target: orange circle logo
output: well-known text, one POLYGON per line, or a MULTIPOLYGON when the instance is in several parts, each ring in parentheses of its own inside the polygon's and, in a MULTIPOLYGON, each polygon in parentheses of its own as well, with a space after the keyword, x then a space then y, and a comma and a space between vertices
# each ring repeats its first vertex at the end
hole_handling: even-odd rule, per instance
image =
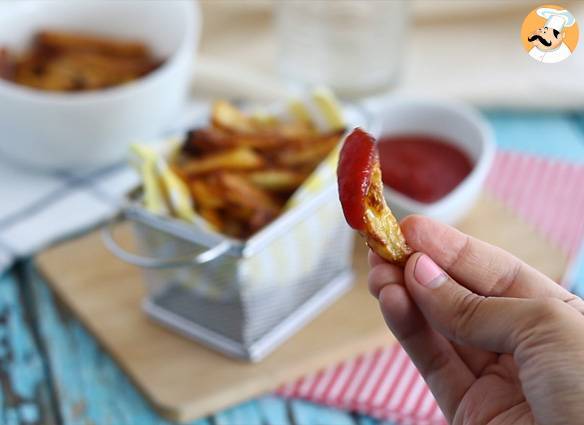
POLYGON ((534 60, 545 63, 555 63, 563 61, 573 53, 578 43, 579 33, 578 25, 572 13, 561 6, 555 5, 543 5, 529 12, 523 23, 521 30, 521 40, 525 49, 534 60))

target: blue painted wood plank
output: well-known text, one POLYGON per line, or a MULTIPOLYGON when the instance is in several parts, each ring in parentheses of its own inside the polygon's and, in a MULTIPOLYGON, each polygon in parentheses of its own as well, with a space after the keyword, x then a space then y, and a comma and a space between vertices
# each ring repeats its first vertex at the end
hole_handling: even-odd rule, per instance
POLYGON ((394 422, 390 421, 380 421, 376 419, 369 416, 361 415, 360 414, 357 418, 357 425, 396 425, 394 422))
POLYGON ((8 273, 0 277, 0 423, 7 425, 28 424, 48 424, 55 423, 55 418, 51 408, 50 394, 41 353, 34 340, 30 325, 25 318, 24 303, 16 276, 12 273, 8 273))
POLYGON ((258 403, 255 401, 248 401, 250 402, 243 403, 239 405, 225 410, 214 415, 214 421, 216 425, 262 425, 262 417, 258 403))
MULTIPOLYGON (((58 405, 63 425, 84 425, 88 424, 105 425, 171 425, 172 423, 159 416, 150 406, 115 363, 98 345, 94 339, 76 319, 55 304, 53 295, 41 277, 29 266, 29 282, 34 299, 34 307, 38 323, 39 333, 46 347, 47 359, 57 395, 58 405)), ((190 423, 194 425, 211 425, 207 419, 190 423)))
POLYGON ((561 113, 511 113, 504 111, 495 111, 485 113, 493 128, 498 146, 504 150, 510 150, 562 160, 579 163, 584 163, 584 137, 582 131, 582 125, 574 117, 561 113))
POLYGON ((290 410, 294 423, 298 425, 355 425, 355 421, 351 414, 347 412, 332 408, 321 406, 316 404, 298 400, 290 400, 290 410))
POLYGON ((291 422, 288 414, 287 401, 281 397, 271 396, 266 396, 257 400, 258 405, 263 421, 264 425, 293 425, 291 422))

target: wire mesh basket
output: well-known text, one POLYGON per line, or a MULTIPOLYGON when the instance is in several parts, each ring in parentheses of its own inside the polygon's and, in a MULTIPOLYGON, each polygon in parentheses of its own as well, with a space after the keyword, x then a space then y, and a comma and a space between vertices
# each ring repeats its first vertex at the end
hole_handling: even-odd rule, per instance
MULTIPOLYGON (((119 258, 142 268, 147 289, 147 296, 143 303, 144 310, 151 318, 168 327, 230 356, 253 361, 260 360, 338 298, 350 287, 352 280, 352 253, 354 232, 346 224, 338 198, 336 175, 337 150, 325 159, 292 196, 284 213, 271 223, 245 241, 236 240, 182 220, 153 214, 144 208, 139 191, 131 195, 122 215, 132 223, 139 254, 131 254, 118 245, 112 236, 112 226, 105 227, 104 242, 119 258)), ((365 107, 344 105, 343 112, 347 128, 358 126, 375 131, 375 123, 365 107)), ((208 122, 208 113, 200 116, 198 122, 208 122)))
POLYGON ((346 291, 352 282, 351 264, 353 241, 353 233, 346 224, 338 201, 336 185, 331 185, 315 197, 290 210, 246 241, 239 241, 218 235, 202 232, 186 222, 149 213, 136 201, 126 207, 124 215, 133 225, 139 256, 128 253, 115 243, 110 233, 106 235, 106 242, 113 252, 126 261, 142 267, 148 294, 142 306, 149 316, 166 326, 230 356, 257 362, 293 334, 346 291))

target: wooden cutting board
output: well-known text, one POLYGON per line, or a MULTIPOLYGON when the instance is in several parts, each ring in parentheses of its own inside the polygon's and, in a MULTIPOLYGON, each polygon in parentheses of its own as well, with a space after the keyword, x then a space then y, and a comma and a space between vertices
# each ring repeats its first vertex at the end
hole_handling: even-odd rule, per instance
MULTIPOLYGON (((259 364, 248 364, 225 357, 171 332, 148 320, 139 307, 144 294, 139 270, 120 261, 104 249, 98 234, 93 233, 52 248, 37 256, 37 263, 55 291, 112 355, 161 414, 173 420, 188 420, 200 417, 271 390, 302 375, 393 341, 378 312, 376 302, 368 295, 366 287, 366 250, 359 239, 355 253, 356 284, 352 290, 259 364)), ((469 216, 458 226, 464 231, 507 249, 555 279, 560 277, 566 265, 565 256, 493 200, 483 196, 469 216)), ((119 235, 129 243, 132 235, 124 228, 119 235)))

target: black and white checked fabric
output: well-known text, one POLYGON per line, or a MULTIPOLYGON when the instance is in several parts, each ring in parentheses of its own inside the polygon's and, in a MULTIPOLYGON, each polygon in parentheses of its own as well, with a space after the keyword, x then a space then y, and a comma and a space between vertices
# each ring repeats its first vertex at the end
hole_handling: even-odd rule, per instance
MULTIPOLYGON (((9 268, 16 259, 29 256, 57 241, 79 234, 98 225, 117 213, 124 195, 138 183, 138 176, 125 160, 101 168, 79 173, 68 172, 40 173, 15 165, 0 157, 0 273, 9 268)), ((208 103, 192 102, 169 128, 160 135, 160 139, 173 135, 181 134, 185 129, 196 124, 200 124, 208 109, 208 103)))
POLYGON ((50 174, 27 171, 9 163, 1 162, 0 167, 0 227, 0 273, 8 268, 16 258, 28 256, 56 241, 81 232, 98 224, 116 213, 119 207, 119 202, 126 192, 137 183, 137 174, 123 162, 81 174, 62 172, 50 174))

